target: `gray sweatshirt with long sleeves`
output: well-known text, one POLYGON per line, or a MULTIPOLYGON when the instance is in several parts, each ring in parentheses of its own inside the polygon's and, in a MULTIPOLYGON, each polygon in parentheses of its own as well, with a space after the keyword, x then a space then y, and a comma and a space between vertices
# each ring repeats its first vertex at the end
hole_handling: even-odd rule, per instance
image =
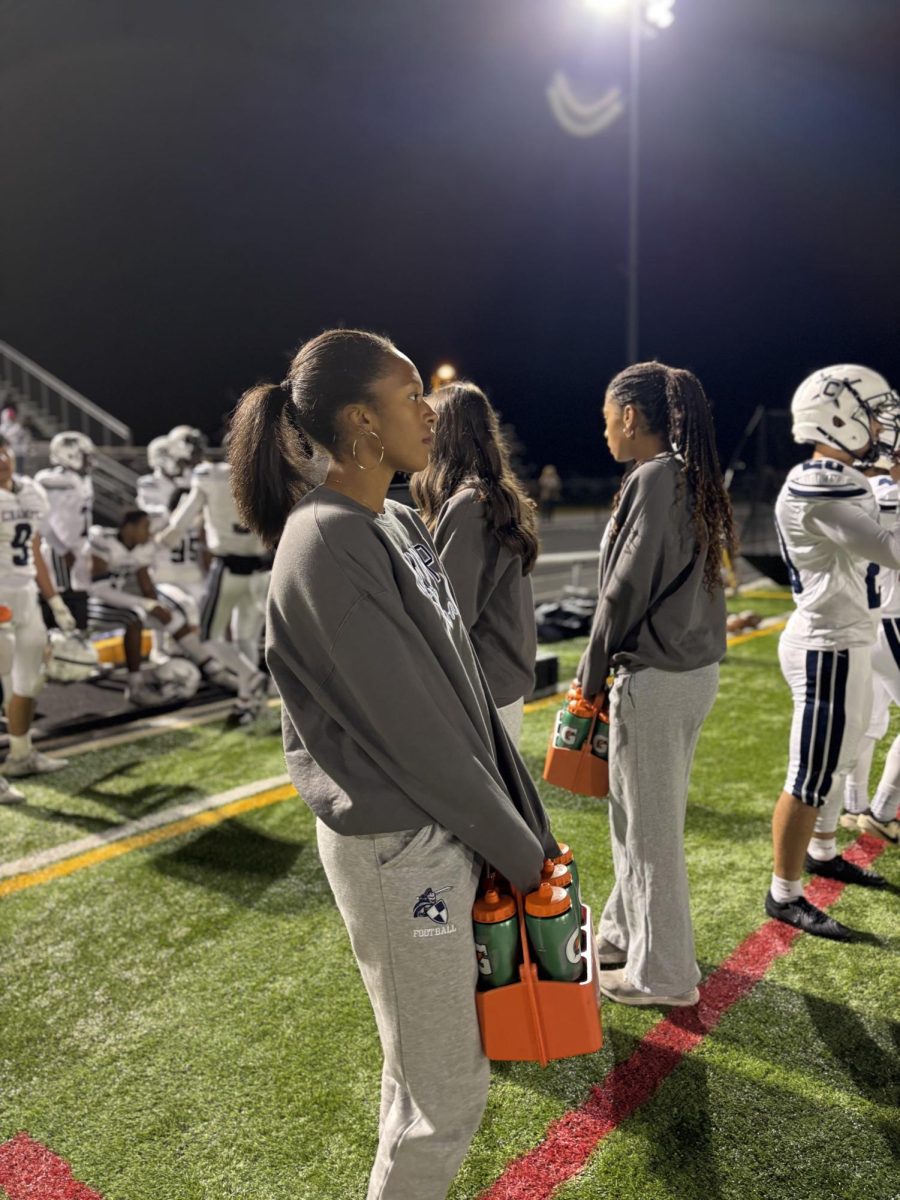
POLYGON ((266 657, 282 699, 284 747, 289 773, 302 798, 325 824, 340 834, 372 834, 419 828, 433 822, 446 828, 524 891, 536 886, 543 857, 558 852, 535 787, 499 719, 432 540, 420 518, 409 508, 387 500, 381 515, 324 486, 311 491, 291 512, 275 557, 269 594, 266 657))
POLYGON ((711 595, 704 587, 703 578, 709 547, 698 543, 692 520, 692 501, 679 457, 668 452, 638 465, 624 485, 614 519, 617 533, 604 539, 599 567, 599 597, 589 642, 577 671, 585 694, 591 696, 604 689, 612 667, 633 671, 646 667, 680 673, 720 662, 726 651, 726 618, 724 592, 720 586, 711 595))
POLYGON ((441 507, 434 533, 434 539, 495 703, 500 708, 531 694, 534 684, 534 668, 536 653, 536 631, 532 577, 522 575, 522 559, 505 545, 487 524, 484 501, 479 500, 475 487, 464 487, 441 507))

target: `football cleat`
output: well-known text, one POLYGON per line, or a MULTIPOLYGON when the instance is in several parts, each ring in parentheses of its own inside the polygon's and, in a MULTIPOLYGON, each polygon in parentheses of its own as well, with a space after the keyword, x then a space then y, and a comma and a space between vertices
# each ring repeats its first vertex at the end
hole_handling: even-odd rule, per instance
POLYGON ((807 854, 805 858, 804 868, 808 873, 850 884, 874 888, 882 888, 886 886, 886 880, 877 873, 858 866, 838 855, 828 860, 820 861, 807 854))
POLYGON ((848 942, 854 939, 854 932, 812 904, 803 896, 784 903, 776 902, 770 891, 765 898, 765 911, 769 916, 810 934, 832 940, 848 942))

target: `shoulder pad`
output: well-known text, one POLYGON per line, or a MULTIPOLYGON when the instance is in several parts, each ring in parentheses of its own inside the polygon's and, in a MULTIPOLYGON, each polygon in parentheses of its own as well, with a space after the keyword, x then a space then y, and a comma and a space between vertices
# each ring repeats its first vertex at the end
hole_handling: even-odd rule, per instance
POLYGON ((876 476, 871 480, 872 486, 881 511, 900 511, 900 486, 888 475, 876 476))
POLYGON ((867 480, 854 470, 848 470, 843 463, 832 460, 809 460, 794 469, 788 474, 787 489, 791 497, 803 500, 855 499, 872 493, 867 480))

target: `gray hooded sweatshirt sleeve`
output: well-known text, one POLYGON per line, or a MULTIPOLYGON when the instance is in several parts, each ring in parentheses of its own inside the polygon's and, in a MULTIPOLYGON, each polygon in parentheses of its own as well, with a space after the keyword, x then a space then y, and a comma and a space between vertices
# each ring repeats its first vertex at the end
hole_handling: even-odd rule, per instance
POLYGON ((631 671, 648 668, 677 672, 693 670, 721 661, 726 651, 726 614, 723 588, 708 593, 703 583, 708 547, 697 542, 682 461, 673 454, 664 454, 638 465, 624 484, 615 516, 615 534, 606 537, 601 551, 598 600, 589 642, 577 672, 585 694, 592 697, 607 687, 606 680, 613 667, 631 671))
POLYGON ((534 686, 534 667, 537 649, 532 578, 522 574, 522 558, 505 546, 487 524, 484 505, 472 486, 460 490, 442 506, 434 532, 434 539, 495 703, 503 707, 531 694, 534 686))
POLYGON ((544 855, 556 849, 540 799, 496 713, 433 543, 417 515, 405 507, 388 501, 380 515, 323 486, 310 493, 291 513, 276 554, 268 602, 267 661, 283 701, 283 729, 288 770, 302 797, 325 824, 342 834, 381 833, 441 824, 525 891, 536 885, 544 855))

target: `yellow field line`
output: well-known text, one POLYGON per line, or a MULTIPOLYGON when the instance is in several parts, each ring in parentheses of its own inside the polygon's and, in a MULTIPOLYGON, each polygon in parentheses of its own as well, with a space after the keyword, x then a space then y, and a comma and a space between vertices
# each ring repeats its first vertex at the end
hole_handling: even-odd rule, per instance
POLYGON ((233 817, 295 797, 297 793, 292 785, 286 784, 230 803, 219 808, 203 811, 166 825, 97 848, 36 870, 4 880, 0 880, 0 898, 26 889, 44 884, 137 850, 151 846, 203 827, 212 827, 233 817))
MULTIPOLYGON (((787 620, 777 622, 762 629, 755 629, 748 633, 731 636, 726 639, 726 643, 729 648, 753 639, 762 637, 777 633, 784 629, 787 620)), ((566 692, 561 692, 527 703, 524 708, 525 713, 538 711, 556 704, 565 696, 566 692)))
POLYGON ((727 639, 727 644, 729 647, 741 644, 750 640, 770 635, 779 632, 785 628, 788 620, 783 620, 762 628, 755 629, 747 633, 738 634, 727 639))

